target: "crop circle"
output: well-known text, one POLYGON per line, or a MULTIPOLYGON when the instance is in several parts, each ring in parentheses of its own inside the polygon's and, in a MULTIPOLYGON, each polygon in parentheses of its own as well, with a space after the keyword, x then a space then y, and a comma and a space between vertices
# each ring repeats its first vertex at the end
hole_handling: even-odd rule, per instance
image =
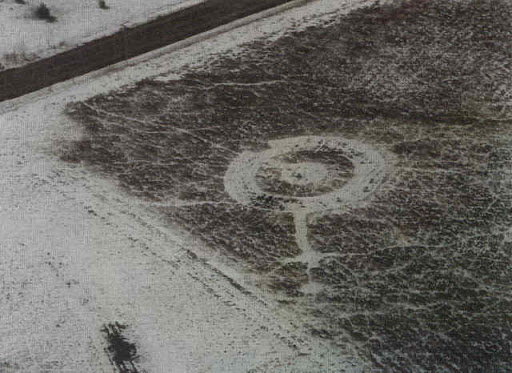
POLYGON ((380 153, 366 144, 341 137, 327 136, 301 136, 269 141, 269 148, 260 152, 245 151, 238 155, 229 166, 224 178, 225 189, 232 198, 241 203, 256 207, 286 211, 319 211, 340 208, 351 205, 368 197, 385 178, 385 161, 380 153))

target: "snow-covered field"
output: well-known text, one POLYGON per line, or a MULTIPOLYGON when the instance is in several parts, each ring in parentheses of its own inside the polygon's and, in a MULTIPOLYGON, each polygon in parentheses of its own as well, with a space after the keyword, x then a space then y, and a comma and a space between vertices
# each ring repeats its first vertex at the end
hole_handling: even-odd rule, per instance
POLYGON ((366 7, 367 1, 320 0, 260 19, 258 14, 217 30, 0 105, 0 169, 3 175, 0 199, 0 333, 0 371, 13 372, 292 372, 511 372, 512 196, 512 77, 510 61, 512 6, 507 0, 398 1, 366 7))
MULTIPOLYGON (((177 46, 167 48, 168 55, 161 51, 124 63, 0 105, 0 168, 2 175, 0 201, 0 299, 0 372, 112 372, 112 366, 105 351, 107 347, 102 327, 117 322, 126 326, 125 337, 137 347, 134 372, 320 372, 359 371, 359 363, 351 358, 349 351, 337 352, 303 332, 304 316, 292 314, 259 289, 251 286, 244 273, 236 271, 195 238, 159 219, 146 203, 127 194, 106 179, 81 167, 58 160, 59 143, 80 137, 82 131, 62 113, 66 104, 112 90, 161 73, 160 80, 171 79, 187 71, 186 66, 205 64, 219 54, 237 53, 242 43, 264 37, 269 40, 289 30, 314 24, 323 15, 328 18, 364 3, 359 1, 322 0, 202 41, 182 49, 177 46)), ((96 2, 82 3, 79 14, 72 14, 72 4, 48 1, 59 21, 53 25, 27 18, 28 6, 1 3, 2 17, 13 20, 0 23, 2 28, 22 30, 15 22, 16 18, 28 28, 21 31, 2 33, 4 53, 16 50, 34 53, 60 42, 70 28, 81 32, 64 41, 70 45, 115 29, 89 28, 89 20, 102 17, 99 27, 111 22, 121 4, 112 0, 108 11, 96 10, 96 2), (41 40, 32 44, 33 34, 41 31, 41 40), (58 33, 53 27, 62 27, 58 33)), ((125 3, 128 10, 144 9, 145 19, 165 5, 156 1, 125 3)), ((127 18, 118 18, 119 25, 127 18)))
POLYGON ((0 66, 7 68, 18 66, 37 59, 47 57, 92 40, 117 32, 123 27, 129 27, 201 2, 201 0, 107 0, 106 5, 110 8, 106 9, 100 8, 97 0, 44 0, 27 0, 25 4, 18 3, 13 0, 5 0, 0 3, 0 66), (50 14, 57 18, 54 22, 48 22, 34 17, 34 11, 43 2, 49 7, 50 14))

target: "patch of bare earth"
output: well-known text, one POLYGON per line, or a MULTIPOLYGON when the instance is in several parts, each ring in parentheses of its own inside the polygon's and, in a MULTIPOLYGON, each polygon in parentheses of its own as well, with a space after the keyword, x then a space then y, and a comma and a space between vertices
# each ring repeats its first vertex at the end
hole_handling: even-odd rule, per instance
MULTIPOLYGON (((215 249, 261 275, 263 285, 275 290, 290 307, 310 312, 310 332, 339 346, 354 345, 359 356, 372 364, 368 371, 405 372, 507 372, 512 370, 511 327, 512 245, 508 229, 512 226, 510 126, 511 122, 512 6, 504 1, 414 1, 359 10, 328 25, 293 33, 273 43, 256 43, 236 58, 221 58, 207 71, 190 72, 182 79, 169 82, 143 81, 133 87, 69 106, 69 116, 85 128, 84 139, 70 145, 63 159, 82 162, 117 180, 124 188, 161 211, 166 218, 200 236, 215 249), (296 239, 294 213, 281 209, 271 195, 263 195, 253 205, 236 202, 225 190, 224 176, 231 162, 243 151, 261 152, 267 150, 269 140, 310 136, 341 137, 364 143, 388 156, 389 168, 385 181, 362 204, 310 212, 304 220, 307 244, 320 258, 314 268, 293 258, 302 252, 296 239)), ((292 166, 285 184, 278 167, 270 162, 259 176, 259 183, 272 192, 295 190, 295 197, 321 190, 312 183, 323 176, 307 167, 292 166), (296 168, 309 172, 312 182, 297 181, 292 187, 296 168)), ((291 154, 280 158, 279 162, 332 164, 322 159, 329 154, 324 150, 320 155, 291 154)), ((332 158, 351 159, 333 149, 332 158)), ((348 179, 353 169, 344 165, 345 175, 348 179)))

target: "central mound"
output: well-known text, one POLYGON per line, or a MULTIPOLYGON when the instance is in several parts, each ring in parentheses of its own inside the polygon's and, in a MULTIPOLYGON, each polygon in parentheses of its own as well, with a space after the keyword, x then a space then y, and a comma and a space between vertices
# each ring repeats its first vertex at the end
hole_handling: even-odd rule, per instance
POLYGON ((299 197, 315 196, 323 194, 339 188, 347 182, 353 175, 353 166, 350 160, 346 157, 344 153, 335 149, 318 149, 315 151, 305 151, 291 152, 268 160, 263 163, 256 176, 256 182, 263 190, 271 194, 299 197))

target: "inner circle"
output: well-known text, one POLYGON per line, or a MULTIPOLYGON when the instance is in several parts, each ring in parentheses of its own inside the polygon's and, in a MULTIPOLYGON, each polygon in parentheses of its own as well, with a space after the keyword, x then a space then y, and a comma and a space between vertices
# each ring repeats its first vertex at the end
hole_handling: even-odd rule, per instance
POLYGON ((262 191, 271 195, 278 195, 296 198, 318 196, 338 189, 354 176, 354 165, 345 151, 327 146, 314 149, 294 149, 293 151, 268 157, 266 160, 262 160, 254 175, 256 183, 262 191))
POLYGON ((280 178, 281 180, 290 184, 301 185, 315 184, 325 180, 329 174, 326 166, 322 164, 313 162, 304 162, 295 164, 291 163, 284 164, 280 164, 281 168, 281 173, 280 178))

